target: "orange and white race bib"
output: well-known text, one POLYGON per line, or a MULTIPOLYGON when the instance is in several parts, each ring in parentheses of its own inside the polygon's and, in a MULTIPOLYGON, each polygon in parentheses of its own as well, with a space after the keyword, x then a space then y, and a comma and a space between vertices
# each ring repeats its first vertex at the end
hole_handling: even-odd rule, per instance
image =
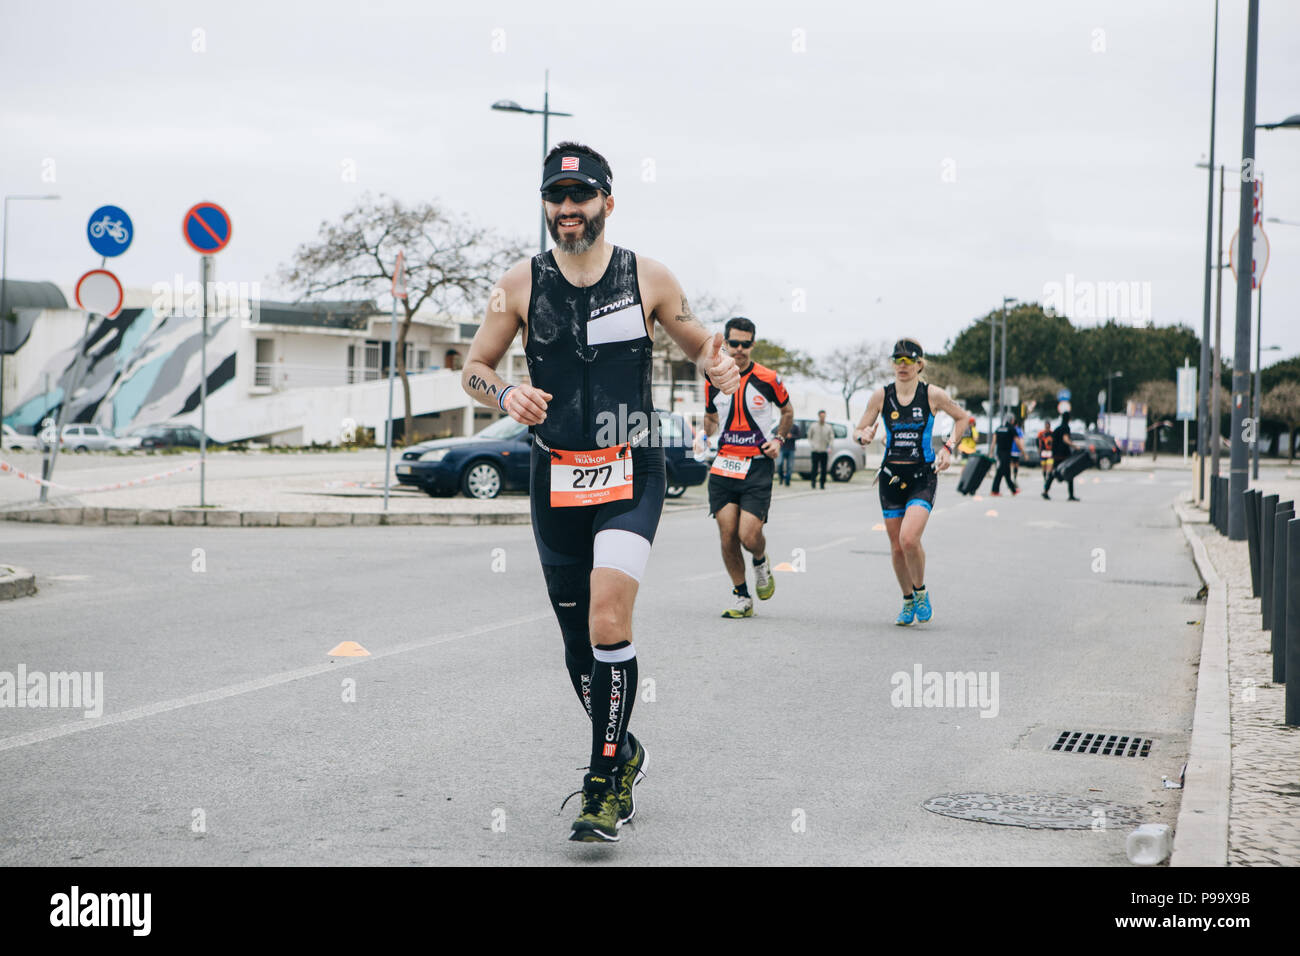
POLYGON ((747 474, 753 459, 749 457, 734 456, 720 453, 715 458, 709 473, 731 478, 743 479, 747 474))
POLYGON ((550 503, 552 507, 567 507, 595 505, 633 498, 633 468, 630 446, 626 445, 590 451, 566 451, 552 448, 550 503))

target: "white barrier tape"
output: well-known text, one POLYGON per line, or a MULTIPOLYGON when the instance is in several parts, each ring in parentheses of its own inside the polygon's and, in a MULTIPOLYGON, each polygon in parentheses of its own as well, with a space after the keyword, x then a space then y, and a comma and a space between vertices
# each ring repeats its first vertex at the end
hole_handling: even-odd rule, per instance
POLYGON ((173 476, 197 467, 198 462, 191 462, 179 468, 133 480, 108 484, 89 488, 78 488, 47 480, 24 472, 4 461, 0 460, 0 473, 10 473, 21 479, 25 479, 44 486, 61 489, 74 494, 85 494, 111 490, 117 490, 173 476))

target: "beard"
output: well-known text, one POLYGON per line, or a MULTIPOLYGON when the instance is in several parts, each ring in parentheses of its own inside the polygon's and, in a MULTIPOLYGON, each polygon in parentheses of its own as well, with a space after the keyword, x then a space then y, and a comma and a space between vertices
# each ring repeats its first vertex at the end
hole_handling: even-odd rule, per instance
POLYGON ((583 254, 591 248, 602 233, 605 220, 605 215, 603 205, 595 219, 589 219, 584 216, 570 217, 564 218, 579 218, 583 220, 583 231, 581 236, 575 239, 565 240, 560 239, 558 222, 560 215, 547 221, 548 230, 558 249, 568 254, 575 255, 583 254))

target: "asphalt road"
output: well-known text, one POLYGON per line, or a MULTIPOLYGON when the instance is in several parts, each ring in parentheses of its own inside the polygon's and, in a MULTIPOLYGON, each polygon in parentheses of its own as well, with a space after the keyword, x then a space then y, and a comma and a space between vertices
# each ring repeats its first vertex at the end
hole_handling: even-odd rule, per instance
POLYGON ((1036 497, 961 499, 946 476, 926 539, 935 618, 926 626, 894 627, 898 603, 874 491, 864 482, 779 496, 768 531, 773 561, 803 561, 804 572, 780 572, 776 594, 745 621, 721 619, 730 591, 698 490, 664 515, 634 621, 642 684, 631 725, 649 749, 649 776, 638 789, 638 815, 616 847, 572 844, 565 839, 578 801, 557 812, 563 797, 580 785, 590 735, 565 667, 528 526, 248 529, 0 525, 0 553, 38 573, 38 596, 0 604, 0 671, 103 671, 104 716, 86 719, 78 709, 0 707, 0 865, 752 863, 1124 865, 1124 828, 1052 831, 969 822, 926 812, 923 802, 943 793, 1055 794, 1134 806, 1144 821, 1174 823, 1180 792, 1160 783, 1179 774, 1191 725, 1201 616, 1197 577, 1170 506, 1184 475, 1122 468, 1080 484, 1081 504, 1036 497), (895 675, 920 669, 997 675, 996 715, 981 718, 978 707, 898 707, 895 675), (1156 741, 1147 759, 1055 754, 1045 748, 1064 729, 1146 733, 1156 741), (329 658, 339 641, 359 641, 371 658, 329 658))

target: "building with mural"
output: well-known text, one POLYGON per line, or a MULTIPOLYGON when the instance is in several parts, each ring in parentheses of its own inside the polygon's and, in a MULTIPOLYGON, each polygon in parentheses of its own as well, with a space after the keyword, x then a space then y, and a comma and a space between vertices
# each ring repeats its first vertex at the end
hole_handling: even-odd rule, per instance
MULTIPOLYGON (((23 433, 33 433, 46 418, 101 425, 119 435, 160 422, 199 423, 203 302, 199 286, 125 291, 123 310, 113 319, 81 312, 55 283, 8 280, 4 300, 11 318, 0 342, 5 352, 2 388, 3 421, 23 433)), ((367 429, 382 443, 387 419, 391 318, 370 302, 282 303, 253 299, 238 287, 212 283, 208 294, 207 433, 218 443, 249 441, 286 445, 336 444, 367 429)), ((500 413, 473 404, 460 386, 460 371, 478 320, 418 314, 412 320, 405 351, 415 440, 475 433, 500 413)), ((702 388, 693 365, 669 348, 657 350, 654 391, 657 406, 682 412, 695 422, 702 414, 702 388)), ((517 339, 498 370, 510 382, 528 381, 522 343, 517 339)), ((394 437, 401 439, 404 425, 401 382, 394 389, 394 437)))

